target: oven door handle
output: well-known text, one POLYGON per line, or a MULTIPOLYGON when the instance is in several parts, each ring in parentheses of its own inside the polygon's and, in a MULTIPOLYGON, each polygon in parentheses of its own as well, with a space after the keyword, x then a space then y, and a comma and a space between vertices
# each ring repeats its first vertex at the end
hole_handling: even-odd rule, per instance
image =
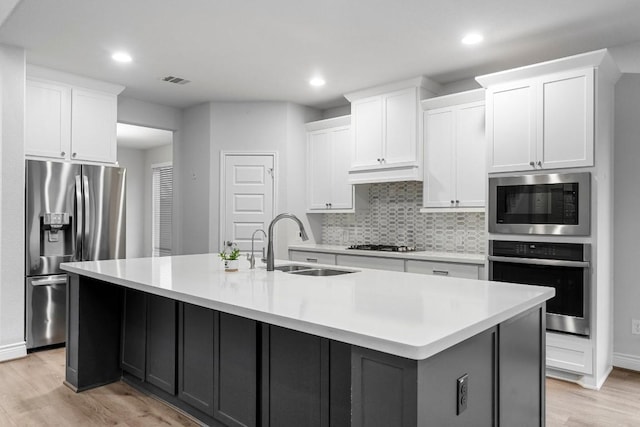
POLYGON ((589 268, 591 263, 587 261, 577 261, 557 260, 547 259, 525 258, 508 257, 488 255, 488 261, 498 262, 502 262, 518 264, 540 265, 562 267, 566 267, 589 268))

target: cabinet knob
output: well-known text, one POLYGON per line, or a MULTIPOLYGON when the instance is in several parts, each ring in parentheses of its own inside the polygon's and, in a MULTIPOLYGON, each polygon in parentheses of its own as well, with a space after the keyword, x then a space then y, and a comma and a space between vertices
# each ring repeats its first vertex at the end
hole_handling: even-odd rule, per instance
POLYGON ((450 200, 450 204, 454 205, 452 204, 454 204, 454 200, 450 200))
POLYGON ((542 167, 542 162, 540 161, 538 161, 537 164, 539 167, 542 167))
POLYGON ((377 160, 380 164, 382 160, 381 158, 377 158, 377 160))
POLYGON ((64 157, 66 154, 66 152, 62 151, 60 155, 62 156, 60 157, 64 157))
POLYGON ((72 156, 74 159, 77 155, 77 154, 75 151, 73 154, 72 152, 72 156))
POLYGON ((381 159, 383 164, 384 163, 387 161, 383 158, 381 159))
POLYGON ((459 200, 455 200, 455 203, 458 204, 461 202, 459 200))
POLYGON ((534 167, 535 165, 534 161, 530 161, 529 164, 530 166, 534 167))

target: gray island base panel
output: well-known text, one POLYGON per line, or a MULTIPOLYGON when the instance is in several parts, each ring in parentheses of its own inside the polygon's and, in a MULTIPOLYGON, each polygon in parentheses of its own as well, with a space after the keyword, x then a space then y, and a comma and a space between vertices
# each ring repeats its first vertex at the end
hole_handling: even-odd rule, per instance
POLYGON ((123 379, 130 384, 156 396, 190 414, 205 424, 216 426, 350 426, 382 427, 397 426, 544 426, 545 302, 539 303, 425 359, 415 360, 244 317, 158 294, 150 288, 136 289, 121 283, 112 283, 72 272, 69 277, 67 339, 66 384, 78 392, 123 379))

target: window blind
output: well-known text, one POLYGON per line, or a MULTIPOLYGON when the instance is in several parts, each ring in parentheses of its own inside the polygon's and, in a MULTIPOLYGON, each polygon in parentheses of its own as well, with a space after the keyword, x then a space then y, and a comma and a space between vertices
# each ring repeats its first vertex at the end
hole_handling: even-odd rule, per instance
POLYGON ((172 243, 172 206, 173 180, 172 165, 161 165, 152 168, 152 238, 152 256, 167 256, 171 255, 172 243))

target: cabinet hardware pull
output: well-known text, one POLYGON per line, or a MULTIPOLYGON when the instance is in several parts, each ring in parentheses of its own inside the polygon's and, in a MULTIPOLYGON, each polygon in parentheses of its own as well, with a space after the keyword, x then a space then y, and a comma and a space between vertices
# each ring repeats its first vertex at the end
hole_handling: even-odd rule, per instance
POLYGON ((538 161, 537 164, 539 167, 542 167, 542 162, 540 161, 538 161))
POLYGON ((308 262, 312 262, 317 263, 318 261, 318 259, 316 258, 306 258, 307 263, 308 262))
POLYGON ((442 275, 446 276, 450 273, 448 271, 444 270, 433 270, 433 274, 436 275, 442 275))
POLYGON ((75 158, 77 154, 75 151, 73 154, 72 152, 72 157, 75 158))
POLYGON ((60 155, 62 156, 60 157, 64 157, 66 154, 66 152, 62 151, 60 155))
POLYGON ((454 205, 452 204, 454 204, 454 200, 450 200, 450 204, 454 205))
POLYGON ((530 166, 534 167, 535 165, 534 161, 530 161, 529 164, 530 166))
POLYGON ((377 158, 377 160, 380 164, 381 161, 381 158, 377 158))

